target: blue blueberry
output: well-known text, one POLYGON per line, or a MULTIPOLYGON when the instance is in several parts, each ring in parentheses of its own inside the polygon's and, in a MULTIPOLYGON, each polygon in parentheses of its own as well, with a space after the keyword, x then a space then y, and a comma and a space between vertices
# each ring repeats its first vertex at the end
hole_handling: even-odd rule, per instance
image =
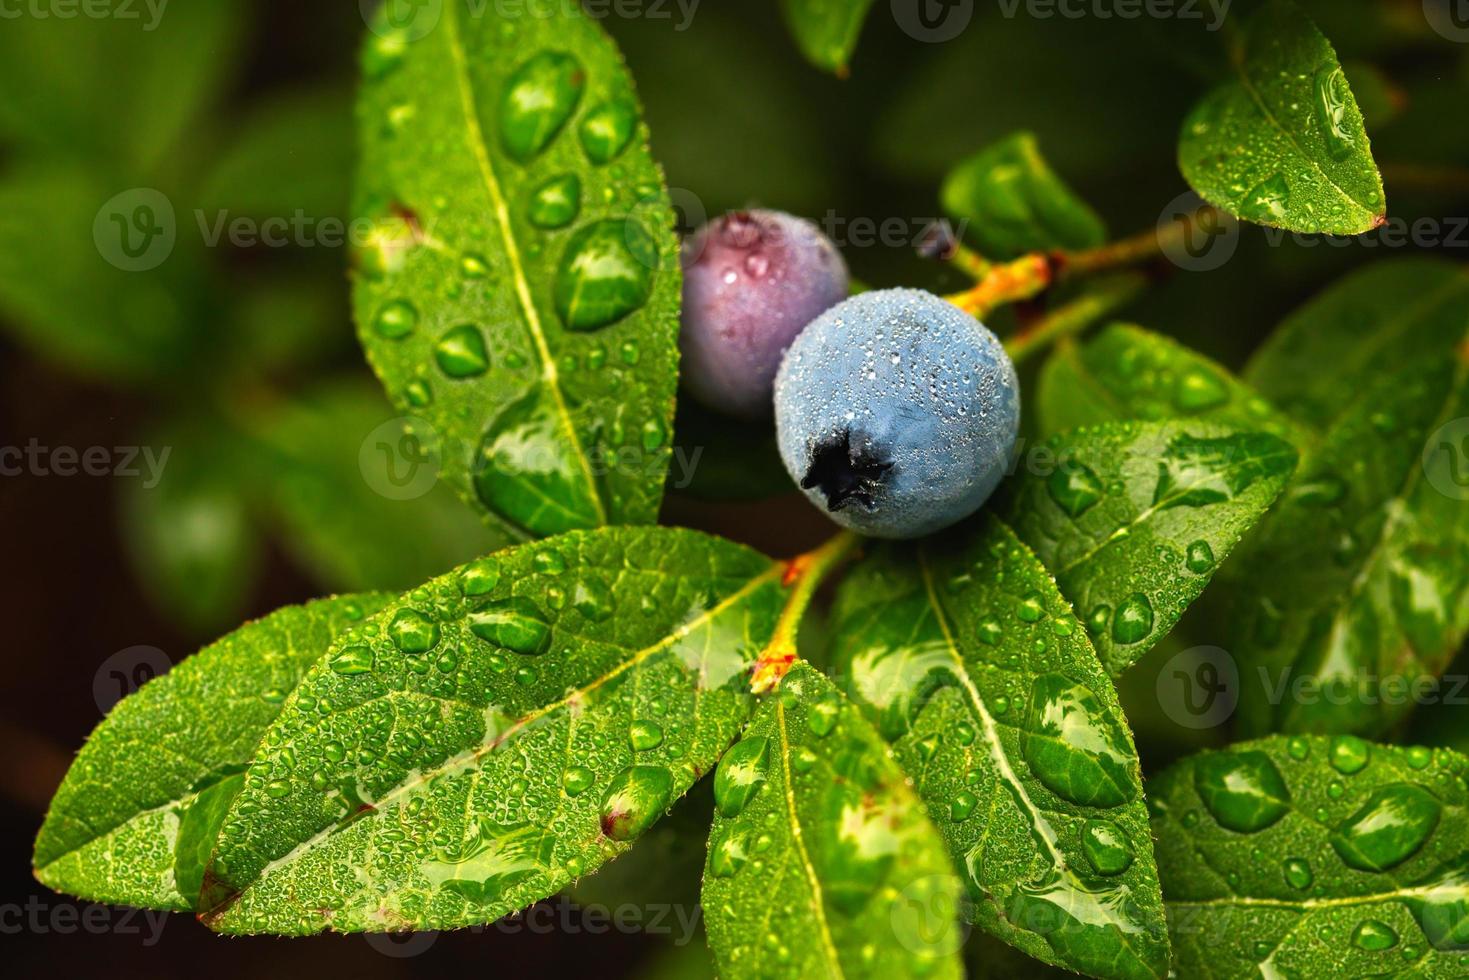
POLYGON ((786 468, 811 499, 840 524, 876 538, 910 538, 932 533, 969 516, 987 500, 1007 470, 1020 422, 1019 384, 1012 364, 997 337, 970 315, 930 293, 910 288, 861 293, 826 312, 801 333, 785 357, 774 388, 778 445, 786 468))
POLYGON ((731 213, 706 225, 686 241, 681 340, 682 376, 686 387, 699 401, 720 412, 751 420, 770 417, 772 385, 784 351, 809 322, 848 295, 848 272, 838 250, 812 223, 781 212, 756 210, 731 213))

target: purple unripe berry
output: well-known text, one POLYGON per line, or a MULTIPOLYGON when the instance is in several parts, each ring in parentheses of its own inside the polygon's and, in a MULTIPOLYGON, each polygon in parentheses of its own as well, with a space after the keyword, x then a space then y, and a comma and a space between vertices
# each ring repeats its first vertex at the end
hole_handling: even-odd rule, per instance
POLYGON ((702 227, 686 242, 681 339, 683 384, 699 401, 724 414, 755 420, 771 416, 773 382, 785 351, 805 326, 848 294, 848 270, 838 251, 813 223, 781 212, 755 210, 730 213, 702 227))

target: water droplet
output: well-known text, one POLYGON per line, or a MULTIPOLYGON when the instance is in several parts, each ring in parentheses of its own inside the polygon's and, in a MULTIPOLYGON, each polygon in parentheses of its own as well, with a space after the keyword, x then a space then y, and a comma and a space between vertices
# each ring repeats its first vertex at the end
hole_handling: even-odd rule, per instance
POLYGON ((1358 811, 1341 824, 1331 836, 1332 846, 1344 863, 1357 870, 1380 872, 1401 864, 1420 849, 1437 826, 1442 811, 1439 802, 1424 789, 1408 784, 1393 784, 1378 788, 1358 811))
POLYGON ((1415 770, 1423 770, 1432 762, 1432 751, 1424 746, 1418 745, 1406 748, 1406 760, 1409 767, 1415 770))
POLYGON ((1093 608, 1087 617, 1086 623, 1088 632, 1097 637, 1104 635, 1111 618, 1112 610, 1109 605, 1102 604, 1093 608))
POLYGON ((554 548, 547 546, 535 553, 532 558, 532 567, 536 573, 546 575, 559 575, 565 572, 567 568, 567 562, 561 552, 554 548))
POLYGON ((279 799, 289 795, 291 790, 289 782, 285 780, 272 780, 265 785, 265 791, 268 796, 274 799, 279 799))
POLYGON ((631 140, 637 121, 637 109, 626 99, 612 99, 593 108, 584 116, 579 128, 580 141, 588 159, 595 164, 600 165, 608 163, 623 151, 631 140))
POLYGON ((1199 368, 1194 368, 1182 373, 1176 384, 1173 400, 1176 408, 1187 414, 1194 414, 1218 407, 1228 401, 1229 393, 1224 383, 1212 372, 1199 368))
POLYGON ((1298 736, 1292 736, 1287 743, 1287 750, 1292 759, 1299 761, 1305 760, 1309 754, 1309 743, 1305 738, 1298 736))
POLYGON ((1030 705, 1021 741, 1025 760, 1039 780, 1057 794, 1074 803, 1093 806, 1117 806, 1132 799, 1136 791, 1129 768, 1130 753, 1126 739, 1094 694, 1059 673, 1039 675, 1032 684, 1030 705))
POLYGON ((596 526, 599 522, 596 501, 580 461, 565 435, 565 424, 543 386, 537 385, 523 398, 507 407, 490 423, 482 440, 473 479, 476 493, 486 507, 509 522, 536 535, 545 536, 579 528, 596 526))
POLYGON ((834 729, 839 718, 841 706, 834 695, 818 701, 810 706, 807 715, 807 727, 818 737, 825 737, 834 729))
POLYGON ((577 231, 568 242, 555 276, 554 298, 557 311, 567 330, 588 331, 609 326, 643 306, 651 293, 654 271, 658 262, 657 245, 639 223, 629 220, 600 220, 577 231))
POLYGON ((1215 556, 1208 542, 1201 540, 1196 540, 1188 546, 1185 565, 1190 571, 1196 574, 1204 574, 1213 569, 1215 562, 1215 556))
POLYGON ((1298 890, 1304 890, 1310 887, 1314 881, 1314 876, 1307 860, 1300 858, 1288 858, 1283 863, 1283 869, 1284 877, 1288 885, 1298 890))
POLYGON ((564 772, 562 778, 563 791, 570 797, 576 797, 592 786, 595 781, 595 776, 592 770, 584 766, 574 765, 568 767, 564 772))
POLYGON ((1414 889, 1418 894, 1405 902, 1431 945, 1436 949, 1461 951, 1469 947, 1469 863, 1461 856, 1452 862, 1435 870, 1424 882, 1414 889))
POLYGON ((575 173, 549 179, 539 186, 531 195, 527 214, 529 221, 536 227, 549 230, 563 228, 576 219, 580 212, 582 187, 580 179, 575 173))
POLYGON ((1351 939, 1353 945, 1360 949, 1373 952, 1390 949, 1396 945, 1399 940, 1398 934, 1388 925, 1380 921, 1368 919, 1359 923, 1354 930, 1351 939))
POLYGON ((1239 203, 1239 216, 1268 225, 1279 225, 1286 219, 1290 190, 1284 175, 1276 174, 1252 188, 1239 203))
POLYGON ((347 647, 335 654, 330 661, 330 668, 336 673, 344 675, 358 675, 368 673, 374 669, 375 657, 370 647, 360 644, 347 647))
POLYGON ((1318 71, 1314 80, 1315 102, 1315 116, 1329 153, 1334 160, 1343 161, 1351 155, 1357 143, 1349 123, 1349 109, 1352 99, 1347 80, 1343 71, 1340 67, 1318 71))
POLYGON ((792 756, 792 768, 798 773, 803 774, 810 771, 815 765, 817 761, 816 754, 807 747, 801 746, 792 756))
POLYGON ((1238 752, 1224 751, 1202 755, 1194 765, 1194 784, 1200 798, 1216 822, 1227 829, 1242 833, 1254 833, 1273 825, 1290 810, 1290 796, 1284 780, 1275 764, 1265 753, 1252 751, 1238 752))
POLYGON ((648 751, 662 744, 664 737, 664 730, 658 723, 646 720, 635 720, 629 727, 629 741, 633 749, 637 751, 648 751))
POLYGON ((649 828, 661 815, 671 801, 673 785, 671 772, 662 766, 637 765, 626 768, 613 778, 604 797, 600 812, 600 823, 603 834, 614 840, 627 841, 636 838, 649 828))
POLYGON ((656 417, 646 421, 642 427, 641 434, 641 441, 644 451, 652 453, 662 447, 666 439, 666 430, 662 421, 656 417))
POLYGON ((522 666, 515 671, 514 678, 519 685, 528 687, 535 683, 538 678, 538 674, 533 668, 522 666))
POLYGON ((1017 604, 1017 615, 1023 622, 1032 623, 1039 621, 1044 615, 1044 605, 1038 597, 1032 595, 1024 598, 1017 604))
POLYGON ((493 591, 500 581, 501 574, 498 562, 491 558, 483 558, 472 562, 465 566, 460 574, 459 583, 462 594, 468 597, 476 597, 488 594, 493 591))
POLYGON ((549 648, 551 640, 551 627, 545 615, 537 605, 529 599, 521 596, 513 596, 489 604, 469 617, 469 629, 475 636, 501 647, 523 655, 533 656, 542 654, 549 648))
POLYGON ((1151 603, 1147 596, 1141 593, 1134 593, 1126 598, 1119 606, 1112 620, 1111 634, 1114 641, 1120 644, 1132 644, 1142 641, 1153 631, 1154 615, 1151 603))
POLYGON ((466 254, 461 260, 461 270, 465 277, 471 279, 482 279, 488 276, 490 269, 484 258, 475 254, 466 254))
POLYGON ((404 396, 408 404, 416 408, 424 408, 431 404, 433 400, 432 388, 422 379, 413 379, 404 387, 404 396))
POLYGON ((990 646, 998 646, 1003 637, 1003 628, 996 619, 987 618, 979 624, 977 632, 980 640, 990 646))
POLYGON ((475 326, 466 324, 451 328, 443 334, 435 347, 435 361, 444 374, 452 378, 461 379, 483 374, 489 368, 489 359, 482 334, 475 326))
POLYGON ((970 816, 977 804, 977 799, 974 794, 966 790, 960 790, 952 799, 950 807, 950 818, 956 822, 962 822, 970 816))
POLYGON ((504 147, 511 157, 523 164, 544 150, 567 122, 575 110, 586 84, 585 72, 573 56, 561 52, 543 52, 530 58, 509 77, 500 104, 498 115, 499 129, 504 147))
POLYGON ((383 338, 393 340, 403 339, 412 333, 418 324, 419 315, 415 306, 404 300, 394 300, 384 305, 378 312, 373 322, 375 332, 383 338))
POLYGON ((363 75, 370 80, 378 80, 388 75, 401 64, 411 41, 409 34, 404 30, 383 29, 379 31, 373 31, 372 36, 364 49, 362 59, 363 75))
POLYGON ((1365 768, 1369 760, 1370 750, 1369 744, 1359 737, 1347 735, 1333 738, 1329 753, 1330 763, 1337 771, 1347 775, 1352 775, 1365 768))
POLYGON ((731 877, 744 867, 749 858, 745 835, 737 831, 728 831, 715 842, 711 844, 709 858, 709 871, 715 877, 731 877))
POLYGON ((1106 819, 1093 818, 1087 820, 1082 829, 1082 848, 1087 861, 1098 874, 1109 876, 1120 874, 1130 866, 1134 859, 1132 847, 1124 831, 1114 823, 1106 819))
POLYGON ((1102 482, 1092 470, 1083 464, 1072 460, 1058 467, 1048 479, 1047 485, 1050 496, 1057 505, 1072 518, 1078 518, 1102 499, 1105 492, 1102 482))
POLYGON ((420 654, 429 650, 440 640, 440 630, 438 624, 425 614, 415 609, 407 608, 398 611, 388 625, 388 634, 397 649, 406 654, 420 654))
POLYGON ((609 586, 600 579, 590 578, 578 582, 575 588, 572 600, 573 607, 583 616, 593 622, 603 622, 612 615, 614 607, 612 594, 609 586))
POLYGON ((725 817, 736 817, 765 782, 769 757, 769 740, 763 737, 747 736, 730 748, 719 761, 714 780, 714 794, 717 807, 725 817))

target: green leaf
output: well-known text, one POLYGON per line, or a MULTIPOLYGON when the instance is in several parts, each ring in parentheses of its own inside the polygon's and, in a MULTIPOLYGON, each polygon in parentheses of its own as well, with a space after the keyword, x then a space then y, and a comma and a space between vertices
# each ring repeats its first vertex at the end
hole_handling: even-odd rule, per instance
POLYGON ((1244 731, 1386 732, 1412 708, 1414 687, 1439 676, 1469 632, 1469 510, 1463 506, 1462 433, 1451 424, 1469 414, 1469 367, 1458 352, 1469 335, 1469 279, 1452 266, 1408 261, 1382 265, 1352 277, 1293 315, 1252 364, 1248 376, 1296 418, 1319 427, 1321 435, 1306 451, 1294 482, 1231 566, 1231 650, 1260 685, 1245 685, 1239 712, 1244 731))
POLYGON ((1198 104, 1185 121, 1179 143, 1179 166, 1191 186, 1205 199, 1244 220, 1305 233, 1358 234, 1382 225, 1387 210, 1383 188, 1358 106, 1332 46, 1306 15, 1288 0, 1275 0, 1246 23, 1230 51, 1235 77, 1216 88, 1198 104))
POLYGON ((1152 421, 1188 419, 1271 433, 1295 444, 1301 438, 1294 426, 1256 392, 1217 363, 1167 337, 1130 324, 1112 324, 1085 344, 1067 339, 1058 344, 1042 369, 1036 401, 1041 431, 1048 435, 1111 421, 1152 421))
POLYGON ((856 47, 861 30, 873 0, 781 0, 786 21, 804 56, 815 66, 842 76, 847 74, 849 60, 856 47))
POLYGON ((1043 566, 1005 524, 987 515, 966 530, 915 545, 887 546, 858 567, 837 593, 833 663, 896 752, 945 838, 975 903, 970 914, 984 929, 1044 961, 1102 977, 1164 977, 1168 968, 1168 945, 1146 823, 1137 757, 1114 690, 1082 629, 1043 566))
POLYGON ((188 848, 175 849, 185 839, 179 829, 198 820, 195 802, 244 768, 289 693, 335 638, 386 603, 388 596, 356 594, 283 608, 222 638, 120 702, 91 735, 57 791, 36 842, 33 861, 38 879, 49 887, 91 900, 149 908, 190 911, 198 892, 176 883, 175 861, 186 864, 188 848))
POLYGON ((159 461, 157 477, 129 481, 121 495, 123 531, 135 572, 156 604, 188 630, 214 635, 227 624, 239 622, 260 561, 262 551, 242 478, 254 458, 238 436, 216 420, 208 417, 177 421, 145 435, 141 443, 159 461))
POLYGON ((715 775, 716 814, 710 835, 702 901, 720 975, 728 978, 780 976, 881 977, 961 977, 957 926, 959 886, 941 838, 881 737, 820 672, 804 662, 792 667, 777 693, 763 701, 740 741, 725 754, 715 775))
POLYGON ((1034 133, 1018 132, 989 146, 960 163, 945 179, 941 193, 942 204, 949 216, 967 223, 963 231, 973 238, 984 256, 995 259, 1010 259, 1025 253, 1058 249, 1077 250, 1101 245, 1106 240, 1106 228, 1098 214, 1056 175, 1041 155, 1034 133))
POLYGON ((546 896, 626 850, 734 741, 752 706, 746 673, 772 634, 782 603, 781 566, 749 550, 693 532, 667 528, 623 528, 570 534, 500 552, 432 581, 389 605, 350 642, 335 646, 304 681, 270 732, 223 827, 211 872, 209 925, 228 933, 441 929, 492 921, 546 896))
POLYGON ((1463 850, 1469 835, 1469 760, 1451 751, 1376 745, 1354 737, 1275 737, 1189 757, 1148 782, 1153 831, 1179 976, 1238 977, 1307 976, 1460 976, 1469 942, 1469 867, 1463 850))
POLYGON ((353 379, 322 382, 291 401, 255 408, 244 421, 260 443, 269 477, 257 486, 281 530, 281 542, 314 577, 333 588, 402 590, 507 543, 508 539, 480 522, 449 489, 441 475, 443 447, 404 429, 412 420, 396 415, 370 383, 353 379))
POLYGON ((354 301, 361 342, 395 404, 429 420, 452 451, 445 458, 446 476, 464 498, 518 536, 540 536, 612 523, 652 522, 657 513, 668 465, 675 389, 680 275, 672 209, 649 151, 632 85, 614 45, 574 4, 498 17, 473 17, 462 1, 445 4, 438 24, 418 41, 400 30, 369 37, 363 60, 368 77, 359 108, 362 148, 356 212, 375 223, 371 237, 355 256, 354 301))
POLYGON ((1317 430, 1328 431, 1354 403, 1352 398, 1381 377, 1430 360, 1443 361, 1463 339, 1466 329, 1464 306, 1469 300, 1469 277, 1459 264, 1433 258, 1409 257, 1369 265, 1335 283, 1289 316, 1256 352, 1245 370, 1244 378, 1288 414, 1317 430))
POLYGON ((1274 502, 1289 478, 1298 457, 1290 445, 1277 437, 1193 421, 1160 423, 1117 423, 1055 436, 1023 476, 1010 482, 1000 511, 1055 577, 1060 590, 1086 625, 1104 665, 1116 677, 1172 629, 1185 609, 1202 593, 1218 566, 1274 502))

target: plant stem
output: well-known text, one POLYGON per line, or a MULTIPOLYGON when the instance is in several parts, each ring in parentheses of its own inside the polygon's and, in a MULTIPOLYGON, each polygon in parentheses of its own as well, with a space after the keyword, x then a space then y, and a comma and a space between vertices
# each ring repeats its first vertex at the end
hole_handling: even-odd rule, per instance
POLYGON ((1136 265, 1153 260, 1175 243, 1183 241, 1194 225, 1219 218, 1216 209, 1205 204, 1189 220, 1182 220, 1092 249, 1072 252, 1060 251, 1031 253, 1009 262, 991 265, 973 288, 947 297, 948 301, 977 317, 982 317, 997 307, 1035 297, 1057 283, 1078 277, 1136 265))
POLYGON ((1021 332, 1005 341, 1005 348, 1012 361, 1018 364, 1034 353, 1046 348, 1059 339, 1079 333, 1136 295, 1147 282, 1144 276, 1134 273, 1127 273, 1101 280, 1087 293, 1046 315, 1021 332))
POLYGON ((797 636, 801 622, 817 590, 835 568, 841 564, 860 543, 862 539, 852 531, 842 531, 817 548, 792 559, 786 564, 782 584, 791 590, 771 638, 758 659, 751 683, 751 690, 758 695, 775 689, 797 658, 797 636))

